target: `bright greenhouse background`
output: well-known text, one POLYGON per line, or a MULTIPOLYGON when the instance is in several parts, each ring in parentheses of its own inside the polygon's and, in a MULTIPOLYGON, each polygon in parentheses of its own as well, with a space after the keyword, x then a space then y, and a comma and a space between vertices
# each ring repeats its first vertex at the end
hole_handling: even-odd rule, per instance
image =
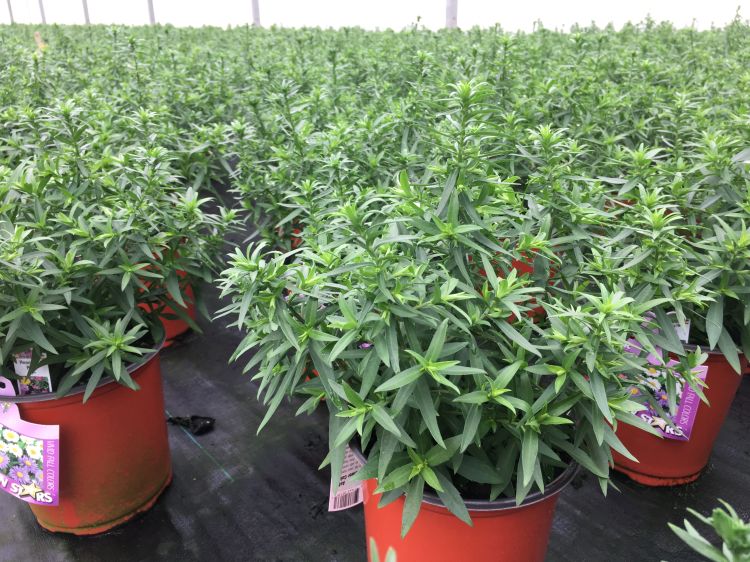
MULTIPOLYGON (((738 6, 743 19, 750 15, 750 0, 632 0, 624 3, 605 0, 528 0, 522 3, 486 0, 458 0, 458 21, 461 28, 477 26, 487 27, 500 23, 505 30, 532 30, 535 21, 541 20, 546 27, 568 29, 575 23, 605 25, 611 22, 618 27, 628 21, 640 21, 649 16, 658 21, 670 21, 680 27, 694 25, 700 29, 724 25, 734 18, 738 6)), ((314 26, 327 27, 358 26, 369 29, 380 28, 401 29, 417 22, 429 28, 441 28, 445 21, 445 0, 260 0, 261 23, 265 26, 278 25, 288 27, 314 26)), ((251 0, 153 0, 156 22, 184 26, 211 25, 215 26, 242 25, 252 22, 251 0)), ((147 0, 87 0, 91 23, 148 24, 147 0)), ((43 0, 47 22, 66 24, 84 23, 82 0, 43 0)), ((41 21, 38 0, 10 0, 15 21, 21 23, 37 23, 41 21)), ((0 23, 10 23, 6 0, 0 8, 0 23)))

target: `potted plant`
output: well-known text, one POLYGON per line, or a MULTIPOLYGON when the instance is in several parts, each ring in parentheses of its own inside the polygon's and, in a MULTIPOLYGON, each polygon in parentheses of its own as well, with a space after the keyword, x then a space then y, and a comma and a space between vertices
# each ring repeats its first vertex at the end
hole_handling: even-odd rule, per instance
MULTIPOLYGON (((576 462, 595 473, 606 491, 611 446, 627 454, 610 425, 623 421, 643 426, 631 412, 639 409, 619 375, 639 369, 638 359, 625 351, 629 334, 642 334, 642 314, 652 305, 597 286, 596 293, 577 290, 568 295, 530 302, 542 289, 510 267, 514 258, 499 259, 506 278, 500 279, 487 267, 488 279, 464 277, 468 250, 488 261, 497 249, 482 247, 487 233, 461 222, 457 204, 451 205, 445 222, 459 232, 456 237, 440 235, 441 218, 398 215, 396 200, 374 212, 373 201, 386 202, 384 195, 369 194, 331 220, 329 232, 286 264, 289 254, 262 253, 263 245, 232 255, 223 290, 235 300, 224 312, 236 314, 238 324, 249 332, 233 358, 253 349, 249 367, 258 366, 257 379, 269 409, 263 426, 284 398, 298 391, 312 395, 299 411, 313 409, 323 397, 330 413, 330 462, 334 476, 339 473, 347 444, 355 442, 366 465, 359 476, 367 480, 365 507, 368 534, 409 560, 435 552, 467 557, 497 556, 497 537, 523 560, 543 559, 556 496, 574 475, 576 462), (525 314, 541 301, 547 314, 543 323, 525 314), (321 376, 307 383, 303 375, 311 364, 321 376)), ((540 249, 549 243, 543 232, 528 232, 529 224, 505 224, 496 227, 510 248, 531 244, 540 249)))
MULTIPOLYGON (((615 454, 615 467, 641 483, 649 485, 672 485, 690 482, 698 478, 708 463, 711 451, 741 380, 740 375, 747 367, 747 353, 750 330, 746 291, 747 264, 750 257, 750 235, 747 230, 747 214, 741 202, 745 171, 736 165, 743 155, 732 158, 735 143, 727 142, 722 147, 709 137, 702 149, 708 156, 696 157, 699 178, 669 180, 670 176, 659 171, 668 163, 657 164, 649 188, 631 192, 634 202, 621 210, 619 226, 630 234, 619 239, 618 244, 636 244, 639 248, 631 265, 618 271, 632 278, 634 290, 643 290, 648 287, 669 300, 654 311, 660 333, 657 338, 663 352, 663 361, 683 355, 682 364, 687 362, 686 349, 703 355, 682 373, 701 372, 701 377, 654 377, 651 382, 665 397, 658 408, 642 413, 654 423, 677 423, 683 419, 682 435, 667 434, 665 440, 623 426, 618 434, 639 463, 615 454), (712 168, 705 161, 714 163, 712 168)), ((650 395, 651 405, 660 402, 650 395)))
MULTIPOLYGON (((165 345, 190 328, 198 329, 196 307, 201 302, 194 293, 200 290, 200 283, 211 280, 211 269, 217 269, 217 250, 223 245, 223 234, 227 226, 236 224, 236 217, 219 206, 217 213, 207 211, 209 199, 201 199, 197 190, 209 169, 188 174, 192 167, 186 167, 180 160, 179 150, 168 150, 154 140, 166 142, 169 135, 160 129, 168 126, 153 112, 141 108, 134 114, 115 118, 116 111, 101 100, 88 98, 82 101, 66 100, 49 108, 38 108, 33 116, 40 123, 35 129, 36 136, 21 144, 25 150, 7 159, 9 168, 15 168, 27 158, 36 158, 54 168, 58 182, 64 177, 79 185, 74 196, 102 205, 117 203, 127 205, 133 212, 147 212, 143 218, 150 221, 152 230, 167 229, 170 236, 183 232, 181 245, 176 237, 172 245, 160 248, 158 258, 167 262, 166 267, 177 272, 168 279, 161 280, 165 302, 140 303, 141 307, 157 307, 165 329, 165 345), (163 209, 147 208, 157 200, 163 203, 163 209), (140 142, 143 148, 140 152, 133 149, 133 142, 140 142), (175 189, 186 183, 191 187, 175 189), (193 253, 181 259, 181 253, 193 253), (189 175, 177 176, 178 170, 189 175), (174 291, 167 290, 167 282, 174 291), (112 200, 113 192, 118 199, 112 200)), ((154 284, 158 277, 145 280, 154 284)))
POLYGON ((167 152, 157 149, 137 149, 103 161, 83 160, 74 168, 67 166, 66 157, 42 156, 11 169, 0 166, 0 375, 17 384, 30 373, 48 372, 52 391, 3 398, 3 402, 16 404, 22 421, 60 427, 58 505, 30 504, 39 523, 48 530, 84 534, 104 532, 150 507, 172 479, 158 353, 165 334, 159 317, 165 307, 186 304, 179 271, 207 276, 217 241, 235 219, 231 211, 214 216, 203 209, 206 202, 191 191, 185 191, 171 178, 167 152), (18 373, 16 365, 20 353, 30 356, 26 373, 18 373), (86 173, 85 182, 75 174, 86 173))
MULTIPOLYGON (((310 396, 298 412, 310 411, 324 402, 329 411, 329 453, 323 465, 330 464, 335 484, 350 443, 364 464, 357 476, 364 481, 366 532, 383 548, 394 547, 401 560, 415 560, 436 555, 449 559, 543 560, 556 499, 580 465, 595 474, 606 492, 613 448, 629 456, 614 432, 621 422, 648 427, 632 413, 640 409, 622 375, 645 371, 645 357, 627 352, 629 336, 637 336, 652 353, 651 333, 643 326, 645 313, 659 302, 643 292, 633 298, 596 281, 607 276, 584 275, 574 266, 576 254, 590 255, 596 241, 558 230, 551 214, 509 209, 507 199, 481 179, 481 84, 457 84, 451 99, 464 135, 440 176, 428 184, 414 184, 402 173, 396 189, 373 189, 351 194, 345 202, 335 195, 311 219, 317 232, 291 253, 267 252, 262 242, 232 255, 221 286, 233 302, 220 313, 236 315, 236 325, 249 332, 231 359, 253 352, 247 368, 254 368, 267 411, 261 429, 286 397, 299 392, 310 396), (532 260, 534 276, 516 267, 532 260), (306 372, 313 366, 320 376, 306 382, 306 372), (472 271, 472 263, 482 263, 485 276, 472 271), (544 315, 527 313, 542 305, 544 315), (560 283, 549 284, 551 270, 560 283)), ((527 206, 540 210, 539 200, 527 206)))

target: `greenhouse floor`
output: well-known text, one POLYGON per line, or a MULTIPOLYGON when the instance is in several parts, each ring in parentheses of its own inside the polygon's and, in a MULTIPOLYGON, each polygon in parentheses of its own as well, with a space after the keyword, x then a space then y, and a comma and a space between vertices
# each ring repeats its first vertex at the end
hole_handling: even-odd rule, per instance
MULTIPOLYGON (((327 513, 328 470, 316 470, 326 452, 326 419, 322 412, 312 417, 292 417, 297 405, 287 404, 260 435, 254 434, 264 412, 255 397, 255 385, 242 375, 240 365, 227 366, 226 361, 241 337, 222 322, 203 323, 204 335, 190 334, 161 354, 168 414, 215 416, 215 431, 196 437, 180 427, 169 425, 175 481, 151 511, 111 533, 91 538, 78 538, 42 532, 25 504, 8 496, 0 497, 0 561, 136 561, 169 560, 365 561, 363 520, 360 507, 337 513, 327 513)), ((688 505, 705 513, 715 506, 717 496, 731 501, 745 519, 750 513, 750 378, 746 376, 715 448, 709 469, 696 483, 673 489, 648 489, 618 475, 613 478, 620 492, 613 490, 604 498, 594 478, 582 476, 563 493, 558 505, 547 560, 552 561, 697 561, 667 528, 667 523, 680 521, 688 505)), ((208 289, 209 310, 218 308, 217 291, 208 289)))

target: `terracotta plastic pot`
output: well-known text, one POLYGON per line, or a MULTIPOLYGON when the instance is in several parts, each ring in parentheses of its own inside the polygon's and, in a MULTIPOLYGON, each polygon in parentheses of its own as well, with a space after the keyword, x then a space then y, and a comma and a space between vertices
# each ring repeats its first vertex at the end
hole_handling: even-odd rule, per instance
POLYGON ((296 249, 302 244, 302 240, 301 236, 302 232, 302 225, 299 221, 293 220, 291 223, 291 232, 287 234, 285 227, 278 227, 276 230, 277 235, 280 237, 287 237, 290 241, 290 245, 291 249, 296 249))
POLYGON ((105 532, 150 508, 171 481, 172 472, 164 410, 164 402, 158 353, 153 353, 140 364, 128 370, 141 389, 135 392, 110 378, 99 384, 86 403, 82 402, 82 389, 59 399, 49 394, 2 398, 18 404, 22 419, 33 423, 60 425, 59 492, 59 506, 29 505, 40 525, 50 531, 87 535, 105 532))
MULTIPOLYGON (((519 277, 527 275, 532 275, 534 271, 533 256, 525 251, 520 251, 520 258, 511 259, 511 269, 514 269, 519 277)), ((546 313, 545 309, 541 306, 537 306, 529 309, 525 314, 532 319, 545 317, 546 313)), ((478 270, 479 275, 483 277, 487 276, 485 269, 481 267, 478 270)), ((504 278, 504 273, 501 269, 497 269, 496 274, 499 278, 504 278)), ((509 323, 516 320, 515 314, 511 314, 508 318, 509 323)), ((535 298, 531 298, 528 304, 534 304, 537 302, 535 298)), ((550 272, 552 277, 556 276, 556 272, 553 268, 550 272)), ((469 263, 473 263, 473 257, 469 254, 468 259, 469 263)), ((554 280, 550 278, 549 285, 554 284, 554 280)))
POLYGON ((452 562, 464 560, 475 562, 544 562, 556 503, 560 493, 571 481, 577 471, 577 466, 571 466, 545 489, 545 493, 532 493, 520 507, 511 499, 466 502, 474 525, 469 526, 457 518, 445 507, 437 496, 426 492, 419 515, 405 538, 401 539, 401 526, 404 498, 397 500, 382 508, 378 508, 379 494, 375 494, 376 480, 365 481, 364 506, 368 559, 372 559, 369 540, 373 537, 378 548, 383 553, 393 546, 399 562, 452 562))
MULTIPOLYGON (((163 312, 161 317, 161 321, 165 331, 165 340, 164 347, 169 347, 175 338, 187 332, 190 328, 187 322, 179 318, 168 318, 164 315, 175 315, 174 311, 171 307, 166 307, 163 312)), ((195 320, 196 316, 196 312, 194 302, 194 293, 191 286, 187 285, 185 289, 185 299, 188 306, 184 309, 191 319, 195 320)))
MULTIPOLYGON (((161 314, 160 319, 164 328, 165 334, 165 341, 163 347, 168 347, 174 343, 174 339, 187 332, 190 328, 187 322, 176 316, 174 310, 170 307, 165 307, 161 314)), ((191 285, 186 285, 184 289, 184 299, 187 305, 183 310, 195 321, 196 315, 194 292, 191 285)), ((148 304, 140 303, 140 308, 148 311, 150 309, 148 304)), ((187 273, 178 271, 178 276, 184 278, 187 273)))
MULTIPOLYGON (((688 483, 697 479, 707 465, 714 444, 742 379, 740 375, 731 367, 722 354, 714 352, 709 352, 705 394, 710 404, 700 403, 689 440, 685 441, 656 437, 632 426, 620 424, 616 433, 625 446, 640 462, 635 462, 613 451, 615 470, 623 473, 639 483, 650 486, 670 486, 688 483)), ((742 356, 742 371, 747 370, 747 360, 742 356)))

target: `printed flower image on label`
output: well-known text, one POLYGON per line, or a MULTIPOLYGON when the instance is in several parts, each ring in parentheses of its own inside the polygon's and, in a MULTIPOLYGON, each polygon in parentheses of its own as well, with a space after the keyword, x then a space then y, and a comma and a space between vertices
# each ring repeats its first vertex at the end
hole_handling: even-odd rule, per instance
MULTIPOLYGON (((48 366, 45 365, 38 368, 33 372, 29 374, 32 355, 31 351, 21 353, 16 354, 14 358, 14 370, 17 376, 22 377, 18 381, 19 395, 46 393, 52 392, 51 378, 48 366)), ((47 356, 42 355, 43 359, 47 356)))
MULTIPOLYGON (((58 505, 59 459, 59 426, 35 424, 21 420, 18 405, 8 402, 3 402, 0 395, 0 491, 8 493, 26 502, 45 505, 58 505)), ((4 388, 12 388, 8 380, 0 378, 5 384, 4 388)))
POLYGON ((340 511, 358 505, 364 501, 364 483, 360 481, 354 481, 351 477, 361 469, 363 465, 347 445, 340 477, 338 489, 334 495, 333 479, 331 482, 329 500, 329 511, 340 511))
MULTIPOLYGON (((667 392, 667 370, 659 363, 657 358, 649 356, 649 362, 653 365, 645 376, 640 376, 642 388, 647 390, 659 405, 668 419, 664 417, 651 405, 636 414, 647 423, 658 429, 665 438, 685 441, 689 440, 697 412, 700 405, 700 398, 693 388, 679 374, 674 373, 675 380, 676 407, 674 411, 670 410, 669 398, 667 392)), ((703 365, 693 369, 694 376, 700 380, 705 381, 707 374, 707 366, 703 365)), ((638 396, 641 392, 639 388, 633 386, 630 393, 634 396, 638 396)), ((671 359, 664 367, 671 367, 679 363, 671 359)))

